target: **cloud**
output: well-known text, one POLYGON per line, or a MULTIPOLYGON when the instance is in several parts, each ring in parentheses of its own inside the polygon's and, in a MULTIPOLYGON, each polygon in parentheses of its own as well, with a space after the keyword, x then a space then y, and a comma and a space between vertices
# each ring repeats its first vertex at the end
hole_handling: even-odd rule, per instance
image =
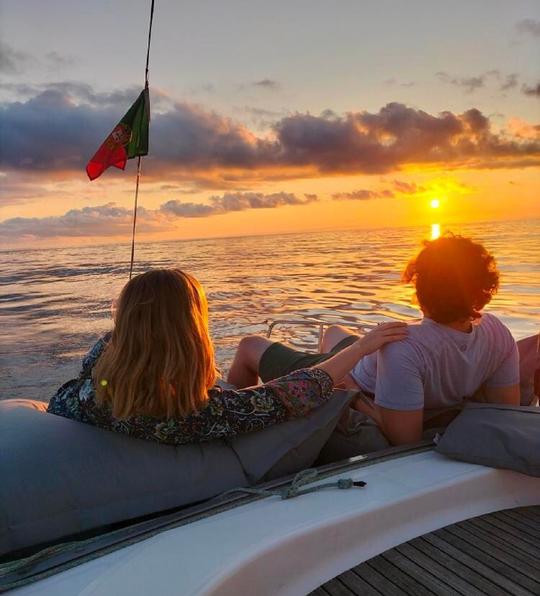
POLYGON ((436 75, 440 81, 454 85, 465 89, 467 93, 472 93, 476 90, 485 86, 486 79, 494 72, 492 71, 477 76, 463 77, 454 77, 443 71, 436 72, 436 75))
POLYGON ((535 97, 540 97, 540 83, 537 83, 537 84, 533 86, 529 86, 524 84, 522 87, 522 91, 525 95, 535 97))
POLYGON ((385 198, 394 198, 400 195, 409 195, 426 192, 426 188, 413 182, 408 182, 395 179, 391 182, 392 189, 361 189, 350 192, 345 192, 335 193, 331 195, 333 200, 367 200, 385 198))
MULTIPOLYGON (((31 239, 43 239, 61 237, 95 237, 128 236, 132 228, 132 210, 119 206, 113 202, 102 205, 73 209, 60 216, 38 217, 16 217, 0 222, 0 238, 9 242, 31 239)), ((164 203, 157 209, 153 210, 138 207, 137 230, 141 233, 163 232, 175 229, 174 220, 178 218, 200 218, 251 209, 271 209, 289 205, 307 205, 318 200, 316 195, 307 195, 302 199, 293 194, 281 192, 272 194, 254 193, 226 193, 220 196, 212 196, 209 204, 171 200, 164 203)))
MULTIPOLYGON (((62 81, 60 82, 53 82, 36 85, 8 82, 0 83, 0 90, 10 93, 20 100, 24 100, 50 92, 49 96, 58 95, 76 106, 81 104, 99 108, 124 105, 128 108, 140 94, 141 88, 135 85, 122 89, 109 92, 95 92, 90 84, 76 81, 62 81)), ((172 103, 167 95, 158 88, 152 88, 152 107, 169 107, 172 103)))
POLYGON ((393 186, 396 191, 402 194, 414 194, 426 191, 424 187, 415 183, 410 183, 405 181, 397 180, 393 180, 393 186))
POLYGON ((493 69, 477 75, 468 77, 460 77, 452 76, 442 70, 436 73, 437 78, 442 82, 463 88, 468 94, 472 93, 478 89, 484 88, 489 80, 494 80, 499 82, 499 91, 503 92, 517 87, 519 78, 516 73, 512 73, 504 75, 497 69, 493 69))
POLYGON ((0 41, 0 73, 5 74, 18 74, 24 70, 24 69, 32 60, 31 56, 25 52, 16 50, 4 42, 0 41))
POLYGON ((516 28, 519 33, 536 37, 540 37, 540 21, 528 18, 520 21, 516 24, 516 28))
POLYGON ((67 55, 63 55, 55 51, 48 52, 38 58, 24 51, 17 50, 9 45, 0 41, 0 73, 7 75, 17 75, 31 68, 44 68, 51 71, 64 69, 75 64, 76 60, 71 56, 67 55))
POLYGON ((177 217, 184 218, 189 218, 206 217, 215 214, 215 210, 212 206, 208 205, 190 202, 183 202, 176 200, 171 200, 161 205, 160 209, 163 213, 177 217))
MULTIPOLYGON (((447 168, 518 167, 522 165, 540 165, 540 143, 494 132, 489 118, 474 108, 460 114, 445 111, 435 115, 395 102, 387 104, 377 112, 359 111, 340 115, 328 110, 318 116, 307 113, 294 113, 275 120, 270 134, 259 136, 241 123, 196 105, 179 102, 162 112, 154 112, 151 125, 150 156, 146 159, 145 175, 161 182, 185 181, 200 187, 230 188, 246 181, 281 180, 319 175, 346 174, 378 174, 398 171, 403 167, 442 164, 447 168)), ((35 172, 76 171, 82 176, 85 164, 128 107, 135 94, 135 88, 118 92, 121 101, 111 94, 99 94, 84 85, 64 81, 23 102, 11 102, 0 107, 0 115, 3 123, 0 162, 3 169, 35 172)), ((104 176, 115 176, 110 171, 104 176)))
POLYGON ((393 191, 389 190, 381 190, 377 191, 365 189, 361 189, 350 192, 344 192, 332 194, 332 199, 337 200, 359 200, 363 201, 368 200, 382 198, 393 198, 395 195, 393 191))
POLYGON ((318 200, 317 195, 309 194, 304 195, 304 199, 299 198, 295 194, 282 192, 269 194, 250 192, 238 192, 234 193, 226 193, 220 196, 211 196, 209 205, 175 200, 168 201, 159 208, 162 212, 180 217, 203 217, 252 209, 262 209, 275 208, 288 205, 306 205, 318 200))
POLYGON ((515 88, 518 84, 518 75, 514 73, 507 75, 506 76, 503 82, 501 83, 500 88, 501 91, 506 91, 515 88))
POLYGON ((256 81, 252 83, 253 86, 271 91, 274 91, 279 89, 280 88, 280 84, 276 81, 268 78, 264 78, 264 79, 256 81))
POLYGON ((382 84, 389 86, 393 86, 398 85, 402 87, 412 87, 414 86, 418 83, 415 81, 398 82, 394 77, 384 80, 382 84))
POLYGON ((508 122, 507 126, 509 133, 516 137, 525 139, 536 140, 540 140, 540 124, 536 125, 532 125, 522 119, 518 118, 511 118, 508 122))
MULTIPOLYGON (((59 237, 102 237, 128 235, 131 231, 132 221, 132 211, 112 203, 104 204, 104 205, 71 210, 60 216, 38 217, 29 218, 19 217, 13 218, 0 222, 0 236, 5 240, 41 239, 59 237)), ((141 207, 138 212, 137 230, 142 233, 164 231, 173 227, 163 218, 159 218, 156 212, 150 211, 141 207)))

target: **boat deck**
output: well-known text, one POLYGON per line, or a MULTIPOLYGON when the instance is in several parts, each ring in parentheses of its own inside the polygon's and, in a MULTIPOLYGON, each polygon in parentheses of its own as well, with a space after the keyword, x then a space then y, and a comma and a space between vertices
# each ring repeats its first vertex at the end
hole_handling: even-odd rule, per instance
POLYGON ((312 592, 312 596, 366 596, 402 594, 420 595, 506 595, 527 596, 540 594, 540 505, 497 512, 454 524, 412 540, 389 550, 343 573, 312 592))

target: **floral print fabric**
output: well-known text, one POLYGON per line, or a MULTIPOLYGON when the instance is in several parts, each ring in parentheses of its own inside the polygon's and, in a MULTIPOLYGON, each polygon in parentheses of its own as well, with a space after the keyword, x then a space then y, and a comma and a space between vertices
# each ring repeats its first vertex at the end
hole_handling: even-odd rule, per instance
POLYGON ((97 342, 85 357, 79 377, 64 384, 51 399, 47 411, 54 414, 139 438, 169 444, 184 444, 206 441, 256 431, 291 418, 304 416, 327 401, 332 393, 333 381, 327 373, 319 369, 302 369, 263 385, 241 390, 222 389, 216 386, 210 390, 206 407, 199 412, 183 418, 161 419, 145 416, 137 416, 126 419, 115 419, 108 404, 97 404, 91 373, 94 366, 110 338, 109 333, 97 342))

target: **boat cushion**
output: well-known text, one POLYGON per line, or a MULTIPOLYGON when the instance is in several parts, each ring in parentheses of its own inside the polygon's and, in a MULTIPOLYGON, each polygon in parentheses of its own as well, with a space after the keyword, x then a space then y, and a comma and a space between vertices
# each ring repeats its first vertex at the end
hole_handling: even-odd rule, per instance
POLYGON ((538 334, 528 337, 517 342, 519 352, 520 378, 520 400, 521 404, 526 406, 533 405, 536 399, 535 392, 535 380, 540 383, 540 337, 538 334))
POLYGON ((232 488, 251 484, 272 473, 272 468, 277 465, 279 471, 294 472, 312 464, 336 424, 347 397, 340 395, 303 419, 292 420, 246 436, 192 445, 172 446, 137 439, 47 413, 45 403, 18 399, 0 401, 0 555, 43 544, 85 531, 204 500, 232 488))
POLYGON ((492 467, 509 469, 533 476, 540 476, 540 408, 536 407, 511 406, 490 404, 468 404, 464 409, 447 428, 443 435, 437 439, 436 451, 452 458, 472 463, 480 464, 492 467))

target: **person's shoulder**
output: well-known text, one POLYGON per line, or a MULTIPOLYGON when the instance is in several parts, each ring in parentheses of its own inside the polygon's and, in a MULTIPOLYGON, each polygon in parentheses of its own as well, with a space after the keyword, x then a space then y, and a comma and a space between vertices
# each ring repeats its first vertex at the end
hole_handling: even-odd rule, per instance
POLYGON ((94 345, 90 349, 85 356, 82 363, 83 371, 87 370, 93 366, 109 342, 113 332, 108 332, 98 339, 94 345))
POLYGON ((390 361, 396 362, 400 361, 417 362, 421 362, 421 342, 418 341, 419 338, 417 330, 417 326, 411 326, 408 337, 404 339, 386 344, 380 349, 379 353, 390 361))
POLYGON ((483 313, 481 318, 478 324, 480 328, 495 334, 500 337, 513 338, 512 334, 509 328, 496 316, 490 313, 483 313))

